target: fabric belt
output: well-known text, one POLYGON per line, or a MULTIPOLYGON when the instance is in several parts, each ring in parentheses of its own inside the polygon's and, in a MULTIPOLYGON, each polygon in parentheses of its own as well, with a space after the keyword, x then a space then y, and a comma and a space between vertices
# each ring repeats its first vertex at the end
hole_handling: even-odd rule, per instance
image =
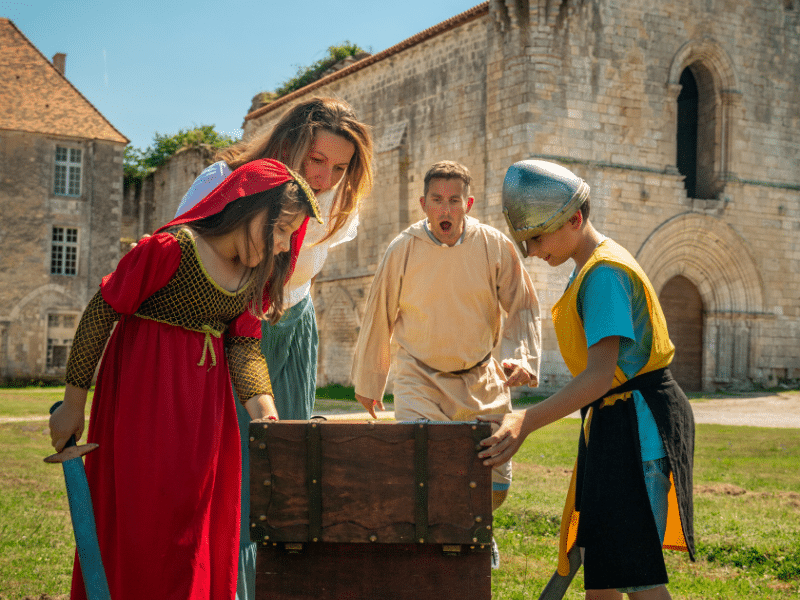
POLYGON ((489 354, 480 361, 470 367, 463 369, 455 371, 448 372, 449 374, 456 375, 461 375, 466 373, 479 366, 485 366, 491 359, 492 355, 490 351, 489 354))

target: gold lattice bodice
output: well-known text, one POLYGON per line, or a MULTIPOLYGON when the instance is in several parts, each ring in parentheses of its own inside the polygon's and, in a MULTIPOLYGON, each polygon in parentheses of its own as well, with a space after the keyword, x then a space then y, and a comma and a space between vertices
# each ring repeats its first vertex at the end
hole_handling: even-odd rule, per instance
POLYGON ((227 328, 227 324, 245 310, 243 296, 249 283, 233 294, 219 287, 206 273, 198 257, 195 243, 189 231, 181 228, 175 235, 181 247, 181 262, 175 274, 165 286, 143 301, 135 315, 197 331, 204 331, 204 326, 209 326, 215 330, 222 332, 227 328))
MULTIPOLYGON (((218 337, 226 331, 230 322, 246 310, 244 295, 247 285, 234 294, 224 290, 211 280, 203 268, 196 251, 195 243, 190 232, 183 229, 174 234, 179 244, 181 257, 177 270, 165 285, 143 301, 134 315, 197 332, 203 335, 218 337)), ((77 331, 67 365, 66 382, 87 390, 114 322, 122 316, 103 299, 102 292, 98 291, 85 310, 77 331)), ((249 337, 227 337, 225 347, 232 379, 239 398, 243 401, 255 395, 272 392, 265 360, 260 352, 260 340, 249 337)), ((204 363, 216 363, 216 356, 206 357, 205 353, 201 358, 186 357, 190 364, 199 359, 204 363)))

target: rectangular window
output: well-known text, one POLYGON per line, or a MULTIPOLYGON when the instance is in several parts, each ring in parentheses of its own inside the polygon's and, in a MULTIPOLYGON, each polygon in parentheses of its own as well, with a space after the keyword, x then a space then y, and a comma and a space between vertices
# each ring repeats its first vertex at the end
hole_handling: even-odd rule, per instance
POLYGON ((55 160, 54 189, 54 194, 68 196, 81 196, 81 158, 82 152, 80 149, 56 147, 55 160))
POLYGON ((65 369, 70 349, 73 341, 77 323, 77 316, 73 314, 56 314, 48 314, 47 349, 46 369, 51 370, 61 370, 65 369))
POLYGON ((68 228, 55 226, 52 228, 51 249, 51 275, 77 275, 78 230, 75 228, 68 228))

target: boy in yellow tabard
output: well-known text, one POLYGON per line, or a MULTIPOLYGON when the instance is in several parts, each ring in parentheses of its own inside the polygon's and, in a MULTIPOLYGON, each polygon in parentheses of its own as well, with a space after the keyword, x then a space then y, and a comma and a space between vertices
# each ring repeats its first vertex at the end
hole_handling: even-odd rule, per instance
POLYGON ((694 423, 691 406, 667 368, 675 352, 657 296, 645 273, 627 250, 598 232, 589 221, 589 185, 568 170, 551 162, 528 160, 510 166, 503 185, 503 206, 512 236, 527 256, 540 258, 554 268, 572 259, 576 265, 565 293, 551 310, 561 354, 574 378, 558 392, 526 411, 484 418, 502 426, 481 444, 488 448, 480 453, 488 466, 506 461, 517 451, 528 434, 579 409, 583 418, 577 459, 564 511, 558 573, 565 576, 570 572, 566 553, 576 545, 581 550, 587 599, 619 599, 625 592, 632 599, 670 599, 662 548, 687 550, 694 557, 692 478, 694 423))

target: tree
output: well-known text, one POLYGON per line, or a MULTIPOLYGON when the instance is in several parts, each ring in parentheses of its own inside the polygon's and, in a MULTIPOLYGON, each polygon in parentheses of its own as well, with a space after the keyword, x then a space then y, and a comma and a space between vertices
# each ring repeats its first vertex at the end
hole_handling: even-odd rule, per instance
POLYGON ((275 100, 307 85, 321 78, 326 71, 340 61, 350 56, 357 56, 368 52, 348 40, 339 45, 329 47, 327 56, 307 67, 298 67, 296 75, 285 82, 273 92, 264 92, 261 97, 262 105, 267 104, 275 100))
POLYGON ((224 148, 234 143, 238 140, 216 131, 213 125, 204 125, 188 129, 182 129, 173 135, 165 135, 155 132, 153 144, 143 151, 128 145, 125 149, 124 158, 124 175, 126 180, 141 179, 165 163, 182 148, 206 145, 216 149, 224 148))

